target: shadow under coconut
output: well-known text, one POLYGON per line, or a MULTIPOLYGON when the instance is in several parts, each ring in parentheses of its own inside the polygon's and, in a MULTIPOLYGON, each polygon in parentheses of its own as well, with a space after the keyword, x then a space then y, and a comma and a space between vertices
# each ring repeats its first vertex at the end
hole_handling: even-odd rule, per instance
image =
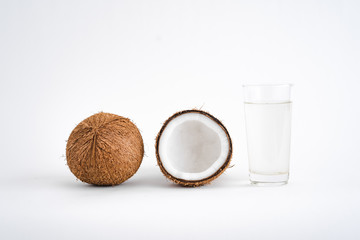
POLYGON ((140 187, 159 188, 183 188, 179 185, 174 183, 167 179, 162 175, 158 174, 160 175, 154 176, 141 176, 137 177, 135 176, 127 181, 123 183, 132 187, 140 187))
POLYGON ((115 187, 110 185, 108 186, 102 186, 91 184, 86 183, 81 181, 77 179, 72 179, 74 180, 64 180, 59 183, 61 185, 64 187, 71 188, 83 189, 100 188, 110 188, 115 187))
POLYGON ((173 183, 160 174, 156 176, 152 174, 151 175, 147 174, 137 173, 132 177, 124 182, 120 184, 111 186, 112 185, 105 186, 90 184, 81 181, 77 179, 62 179, 58 182, 63 186, 68 188, 89 189, 125 189, 132 188, 130 189, 139 188, 182 188, 181 186, 173 183))
POLYGON ((61 185, 68 188, 95 189, 112 189, 116 188, 117 190, 124 189, 146 188, 181 189, 211 189, 209 188, 218 189, 227 189, 232 188, 232 189, 248 187, 253 187, 250 183, 247 175, 235 173, 226 172, 210 183, 209 184, 197 187, 187 187, 174 183, 170 180, 165 177, 157 168, 157 166, 152 166, 150 167, 146 166, 139 169, 137 173, 129 179, 122 183, 118 185, 110 186, 101 186, 84 183, 77 179, 62 178, 57 180, 61 181, 61 185))
POLYGON ((181 189, 211 189, 209 188, 216 189, 221 189, 253 187, 248 180, 243 180, 239 181, 231 180, 215 179, 212 183, 205 185, 197 187, 188 187, 177 184, 174 183, 162 176, 154 178, 137 178, 135 177, 124 182, 118 185, 110 186, 102 186, 84 183, 79 180, 75 180, 71 181, 67 180, 65 181, 61 181, 61 185, 68 188, 85 189, 116 189, 118 190, 123 189, 146 188, 181 189))

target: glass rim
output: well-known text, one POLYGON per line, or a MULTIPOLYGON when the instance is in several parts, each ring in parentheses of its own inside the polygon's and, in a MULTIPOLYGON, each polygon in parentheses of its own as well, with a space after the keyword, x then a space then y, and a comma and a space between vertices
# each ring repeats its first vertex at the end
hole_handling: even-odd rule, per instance
POLYGON ((259 83, 261 84, 243 84, 242 87, 276 87, 285 86, 292 87, 295 85, 291 83, 281 83, 275 84, 277 83, 272 83, 266 84, 268 83, 263 84, 259 83))

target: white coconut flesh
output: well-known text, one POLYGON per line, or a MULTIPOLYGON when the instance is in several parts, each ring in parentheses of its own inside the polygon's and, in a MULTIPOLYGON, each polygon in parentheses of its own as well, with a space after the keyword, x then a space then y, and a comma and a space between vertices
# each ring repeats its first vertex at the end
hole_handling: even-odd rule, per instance
POLYGON ((159 141, 159 153, 162 164, 166 171, 171 175, 176 178, 192 181, 201 180, 209 177, 216 173, 224 164, 227 160, 230 149, 229 141, 226 133, 222 127, 214 120, 200 113, 191 112, 180 115, 171 120, 163 131, 159 141))

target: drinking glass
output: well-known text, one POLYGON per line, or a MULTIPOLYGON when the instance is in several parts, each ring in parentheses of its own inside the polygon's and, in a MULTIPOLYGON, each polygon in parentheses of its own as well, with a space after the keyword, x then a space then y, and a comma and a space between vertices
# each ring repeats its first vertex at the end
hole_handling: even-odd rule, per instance
POLYGON ((245 118, 247 139, 249 170, 249 175, 251 183, 257 185, 282 185, 287 183, 289 178, 290 143, 291 129, 291 113, 292 103, 290 99, 291 84, 272 84, 270 85, 244 85, 245 118))

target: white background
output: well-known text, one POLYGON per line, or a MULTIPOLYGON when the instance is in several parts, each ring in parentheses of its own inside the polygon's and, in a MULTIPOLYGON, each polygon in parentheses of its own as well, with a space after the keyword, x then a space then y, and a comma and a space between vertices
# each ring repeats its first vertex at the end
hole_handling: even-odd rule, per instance
POLYGON ((1 109, 0 228, 0 239, 359 239, 360 203, 360 107, 360 1, 92 1, 32 1, 0 0, 0 105, 1 109), (223 121, 233 140, 234 151, 232 167, 210 185, 198 188, 181 188, 167 181, 158 168, 154 152, 154 139, 162 124, 174 112, 197 107, 206 110, 223 121), (293 124, 290 184, 282 187, 262 188, 248 185, 247 160, 242 97, 242 83, 276 83, 289 82, 295 85, 293 93, 293 124), (146 155, 138 172, 127 182, 115 187, 96 187, 77 181, 66 166, 65 151, 66 141, 73 128, 83 119, 100 111, 110 112, 130 118, 138 125, 144 139, 146 155))

